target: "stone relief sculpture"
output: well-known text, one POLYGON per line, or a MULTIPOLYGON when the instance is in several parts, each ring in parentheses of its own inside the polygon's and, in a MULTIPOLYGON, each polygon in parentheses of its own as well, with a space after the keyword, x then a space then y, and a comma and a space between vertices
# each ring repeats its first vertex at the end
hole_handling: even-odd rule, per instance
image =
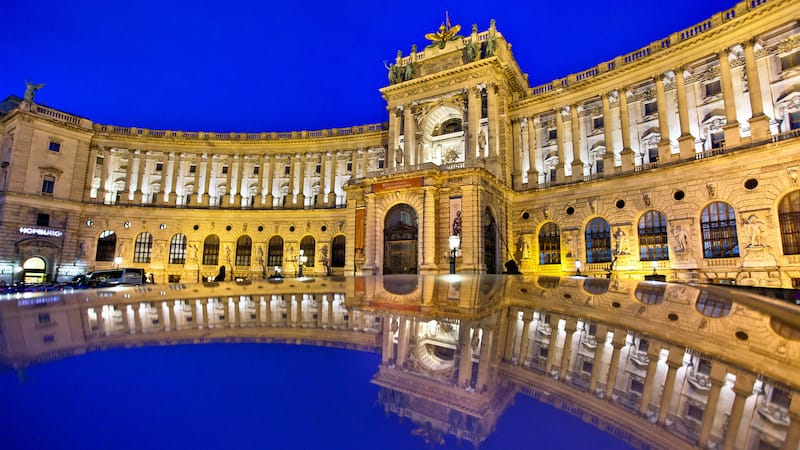
POLYGON ((748 248, 755 247, 765 247, 762 236, 765 229, 765 224, 756 214, 751 214, 744 222, 744 228, 749 239, 748 248))
POLYGON ((614 255, 629 255, 629 249, 627 235, 622 229, 618 227, 613 236, 615 240, 615 248, 614 255))
POLYGON ((685 228, 683 228, 680 224, 672 228, 672 233, 673 237, 672 242, 675 253, 684 253, 689 251, 689 245, 688 234, 685 228))

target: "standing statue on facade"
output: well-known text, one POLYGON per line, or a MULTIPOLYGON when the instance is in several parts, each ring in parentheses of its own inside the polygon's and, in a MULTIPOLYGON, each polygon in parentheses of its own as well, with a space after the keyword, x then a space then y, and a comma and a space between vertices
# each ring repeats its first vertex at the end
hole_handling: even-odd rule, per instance
POLYGON ((495 22, 492 18, 489 32, 486 40, 484 44, 484 57, 487 58, 495 55, 497 47, 497 40, 495 28, 495 22))
POLYGON ((414 65, 412 61, 410 61, 405 65, 403 73, 403 81, 408 81, 412 79, 416 73, 416 70, 414 65))
POLYGON ((390 84, 394 84, 398 83, 402 81, 402 69, 398 65, 394 64, 389 64, 384 60, 384 65, 388 72, 388 77, 390 84))
POLYGON ((465 62, 468 63, 475 61, 479 56, 480 47, 477 41, 477 24, 472 24, 472 37, 470 43, 466 45, 464 49, 465 57, 465 62))
POLYGON ((26 88, 24 95, 24 100, 29 102, 33 102, 34 98, 35 92, 46 85, 43 83, 36 84, 26 81, 25 80, 26 88))

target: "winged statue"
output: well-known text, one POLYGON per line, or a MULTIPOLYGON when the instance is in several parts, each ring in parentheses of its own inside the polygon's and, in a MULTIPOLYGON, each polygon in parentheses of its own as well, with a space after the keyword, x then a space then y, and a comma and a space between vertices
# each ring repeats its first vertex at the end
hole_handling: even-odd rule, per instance
POLYGON ((444 48, 447 42, 454 39, 459 31, 461 30, 461 26, 457 24, 455 25, 451 25, 448 12, 446 12, 446 21, 440 25, 438 31, 426 34, 425 38, 431 41, 431 46, 436 45, 440 48, 444 48))

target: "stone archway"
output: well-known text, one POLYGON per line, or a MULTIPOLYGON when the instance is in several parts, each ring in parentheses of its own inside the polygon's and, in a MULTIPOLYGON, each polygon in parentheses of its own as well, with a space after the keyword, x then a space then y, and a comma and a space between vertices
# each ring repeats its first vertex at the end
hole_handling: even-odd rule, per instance
POLYGON ((387 213, 384 220, 384 245, 383 274, 418 273, 418 217, 415 209, 406 203, 394 205, 387 213))
POLYGON ((44 258, 38 256, 34 256, 25 260, 22 266, 23 270, 19 279, 26 284, 37 284, 47 282, 47 264, 44 258))

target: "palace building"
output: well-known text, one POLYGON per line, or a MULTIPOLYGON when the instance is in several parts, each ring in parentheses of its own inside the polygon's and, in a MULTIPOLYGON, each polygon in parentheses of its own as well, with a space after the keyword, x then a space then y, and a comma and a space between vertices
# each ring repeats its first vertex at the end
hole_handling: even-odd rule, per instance
POLYGON ((669 280, 774 287, 800 287, 800 3, 792 0, 748 0, 651 44, 544 85, 531 86, 494 21, 482 32, 476 24, 468 34, 449 24, 428 35, 432 45, 397 56, 389 71, 389 84, 380 90, 389 111, 387 123, 311 131, 236 133, 160 130, 105 125, 36 103, 32 84, 22 98, 10 96, 0 106, 0 278, 6 282, 63 281, 88 271, 122 266, 145 268, 159 282, 191 282, 216 276, 224 266, 229 276, 257 280, 280 271, 286 275, 447 273, 452 257, 458 272, 497 273, 512 271, 552 275, 576 274, 632 279, 659 274, 669 280))

